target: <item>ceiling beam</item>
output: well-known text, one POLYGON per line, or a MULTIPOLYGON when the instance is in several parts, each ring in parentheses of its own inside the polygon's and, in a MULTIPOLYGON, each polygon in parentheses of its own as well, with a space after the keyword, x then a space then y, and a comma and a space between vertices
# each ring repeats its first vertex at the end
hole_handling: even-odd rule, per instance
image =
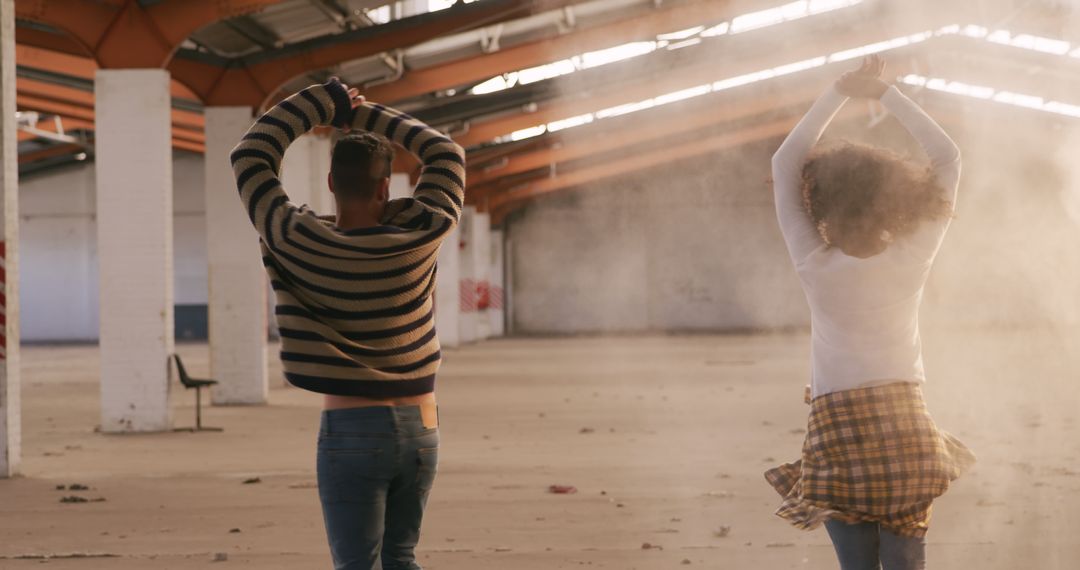
POLYGON ((20 0, 16 5, 16 18, 46 24, 66 33, 104 68, 159 68, 166 65, 179 45, 198 29, 211 23, 252 13, 283 0, 173 0, 146 5, 130 0, 119 2, 88 2, 84 0, 20 0))
POLYGON ((557 142, 547 148, 507 155, 494 166, 479 166, 469 170, 468 177, 474 199, 483 198, 475 191, 479 187, 497 183, 502 179, 531 170, 602 154, 611 151, 692 131, 705 129, 787 107, 807 106, 821 90, 819 84, 767 97, 757 97, 735 103, 721 104, 711 109, 700 112, 681 112, 651 116, 649 111, 641 112, 637 121, 626 121, 621 128, 611 129, 602 124, 579 127, 593 133, 584 136, 567 133, 567 137, 554 137, 557 142))
POLYGON ((573 0, 484 0, 469 4, 460 4, 446 10, 418 15, 383 24, 301 42, 271 51, 241 58, 226 67, 196 55, 181 52, 167 65, 173 77, 195 91, 206 105, 247 105, 261 108, 272 100, 287 82, 312 71, 331 68, 346 62, 416 45, 437 37, 478 28, 571 4, 573 0))
POLYGON ((488 204, 495 218, 501 219, 518 204, 535 197, 617 176, 624 175, 666 164, 784 135, 794 127, 797 119, 785 118, 727 133, 715 135, 707 138, 630 155, 524 185, 492 196, 488 204))
MULTIPOLYGON (((95 80, 95 74, 99 66, 92 58, 55 51, 21 43, 16 43, 16 63, 18 67, 39 70, 58 75, 64 75, 91 82, 95 80)), ((170 84, 171 97, 196 101, 198 97, 195 93, 174 79, 170 84)))
MULTIPOLYGON (((598 87, 590 86, 568 88, 562 97, 536 103, 531 112, 519 112, 484 120, 478 119, 468 123, 463 134, 454 137, 457 143, 467 147, 488 143, 516 131, 613 107, 639 102, 665 94, 792 63, 793 56, 789 50, 773 50, 761 49, 747 57, 701 58, 702 63, 694 63, 639 76, 626 80, 609 82, 598 87)), ((886 29, 884 23, 869 23, 859 27, 847 28, 845 33, 818 34, 810 56, 823 55, 868 44, 901 34, 894 29, 886 29)), ((926 29, 921 26, 910 31, 926 29)), ((572 75, 565 78, 572 81, 572 75)))
MULTIPOLYGON (((17 77, 16 84, 18 97, 25 97, 67 105, 74 105, 88 110, 92 117, 94 106, 94 93, 75 88, 22 77, 17 77)), ((171 118, 174 128, 184 129, 201 132, 204 128, 204 119, 202 113, 174 108, 171 112, 171 118)))
POLYGON ((85 152, 85 148, 82 145, 73 143, 63 143, 48 147, 38 150, 18 154, 18 162, 20 165, 61 156, 77 154, 81 152, 85 152))
MULTIPOLYGON (((703 155, 771 139, 778 139, 788 134, 801 117, 796 114, 788 117, 769 120, 686 142, 617 155, 613 158, 570 171, 556 170, 556 175, 518 185, 491 196, 487 204, 492 214, 493 223, 501 223, 507 214, 521 207, 534 197, 568 189, 577 189, 596 182, 703 155)), ((955 118, 956 108, 937 104, 927 101, 926 109, 937 117, 940 123, 953 130, 961 128, 961 124, 955 118)), ((869 107, 848 104, 833 120, 834 125, 857 120, 866 120, 869 116, 869 107)))
POLYGON ((655 39, 657 35, 713 22, 718 23, 735 15, 730 7, 732 0, 705 0, 679 4, 617 21, 498 50, 492 53, 449 62, 421 69, 409 71, 398 81, 370 88, 364 93, 370 100, 391 103, 432 92, 479 82, 501 74, 549 63, 587 52, 635 41, 655 39))

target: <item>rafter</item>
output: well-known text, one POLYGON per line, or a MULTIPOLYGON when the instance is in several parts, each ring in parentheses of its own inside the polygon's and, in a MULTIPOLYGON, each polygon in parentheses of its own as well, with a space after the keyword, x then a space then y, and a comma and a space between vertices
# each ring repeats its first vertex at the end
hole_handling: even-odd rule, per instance
MULTIPOLYGON (((52 74, 70 77, 92 82, 99 67, 92 58, 54 51, 26 44, 16 43, 16 62, 18 67, 44 71, 52 74)), ((180 99, 197 100, 198 96, 189 89, 174 79, 170 85, 171 96, 180 99)))
POLYGON ((110 68, 155 68, 164 66, 181 43, 196 30, 215 21, 246 15, 282 1, 278 0, 174 0, 144 5, 134 0, 124 0, 120 2, 87 2, 83 0, 21 0, 16 5, 16 18, 43 23, 65 32, 102 66, 110 68))
MULTIPOLYGON (((799 118, 797 113, 791 116, 769 120, 686 142, 620 154, 570 171, 560 170, 556 175, 525 182, 492 195, 487 205, 492 214, 493 223, 500 223, 508 213, 522 206, 534 197, 564 190, 582 188, 589 184, 675 162, 745 145, 783 137, 794 127, 799 118)), ((923 105, 943 125, 950 130, 958 129, 962 125, 954 118, 957 110, 955 106, 939 104, 930 100, 923 105)), ((847 105, 834 120, 835 124, 867 119, 870 112, 866 106, 847 105)))
POLYGON ((172 76, 194 90, 206 105, 248 105, 261 107, 270 101, 284 84, 294 78, 315 70, 332 68, 346 62, 415 45, 442 35, 466 31, 570 4, 573 0, 486 0, 482 2, 458 5, 446 10, 409 17, 384 24, 302 42, 271 51, 246 57, 223 67, 224 62, 214 61, 184 52, 178 53, 168 66, 172 76))
POLYGON ((655 39, 658 34, 684 29, 710 22, 719 22, 733 15, 732 0, 706 0, 699 2, 685 3, 605 24, 502 49, 491 53, 449 62, 408 72, 398 81, 370 88, 366 94, 371 100, 390 103, 428 93, 478 82, 508 72, 553 62, 586 52, 614 46, 634 41, 655 39))

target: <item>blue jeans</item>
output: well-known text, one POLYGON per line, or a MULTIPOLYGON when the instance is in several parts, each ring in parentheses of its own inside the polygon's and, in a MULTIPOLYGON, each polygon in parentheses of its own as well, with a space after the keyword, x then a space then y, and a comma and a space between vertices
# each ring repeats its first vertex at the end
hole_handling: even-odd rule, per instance
POLYGON ((882 528, 876 523, 866 523, 850 524, 835 520, 824 522, 838 556, 842 570, 925 570, 925 538, 902 537, 882 528))
POLYGON ((317 453, 317 479, 330 548, 336 570, 375 570, 379 557, 382 570, 421 570, 415 560, 414 549, 418 542, 423 511, 436 474, 439 435, 437 428, 424 428, 418 406, 389 407, 381 406, 323 411, 317 453))

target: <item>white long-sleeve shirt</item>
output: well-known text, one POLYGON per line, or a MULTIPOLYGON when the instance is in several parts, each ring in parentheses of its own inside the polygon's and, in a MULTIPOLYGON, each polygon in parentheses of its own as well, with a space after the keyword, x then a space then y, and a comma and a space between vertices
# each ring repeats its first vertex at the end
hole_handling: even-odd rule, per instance
MULTIPOLYGON (((777 215, 789 251, 811 309, 812 341, 812 397, 889 381, 925 382, 918 314, 927 277, 950 222, 949 217, 924 221, 913 234, 898 238, 881 253, 867 258, 853 257, 825 244, 804 205, 802 193, 802 171, 809 152, 847 99, 831 87, 816 102, 775 153, 772 164, 777 215)), ((880 100, 918 142, 929 156, 936 179, 946 192, 944 198, 955 204, 960 171, 960 150, 944 131, 911 100, 892 86, 880 100)))

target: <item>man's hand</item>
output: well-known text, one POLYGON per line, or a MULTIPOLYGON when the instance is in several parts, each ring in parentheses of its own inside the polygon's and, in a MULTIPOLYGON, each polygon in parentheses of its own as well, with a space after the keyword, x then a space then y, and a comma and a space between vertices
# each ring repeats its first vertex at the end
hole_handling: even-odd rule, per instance
MULTIPOLYGON (((333 76, 327 81, 327 86, 340 86, 347 94, 349 101, 351 110, 355 110, 359 106, 365 102, 365 98, 360 93, 358 88, 353 87, 351 88, 337 77, 333 76)), ((351 129, 351 124, 339 125, 339 127, 342 131, 348 133, 351 129)))
POLYGON ((880 56, 875 54, 865 58, 859 69, 844 73, 835 84, 836 90, 842 95, 854 98, 869 98, 878 99, 885 94, 890 86, 880 79, 885 69, 885 60, 880 56))
MULTIPOLYGON (((339 83, 344 88, 348 95, 350 102, 351 109, 355 110, 359 106, 365 102, 365 98, 360 93, 358 88, 350 87, 346 84, 336 77, 332 77, 329 81, 339 83)), ((351 125, 346 125, 340 129, 347 134, 351 129, 351 125)))

